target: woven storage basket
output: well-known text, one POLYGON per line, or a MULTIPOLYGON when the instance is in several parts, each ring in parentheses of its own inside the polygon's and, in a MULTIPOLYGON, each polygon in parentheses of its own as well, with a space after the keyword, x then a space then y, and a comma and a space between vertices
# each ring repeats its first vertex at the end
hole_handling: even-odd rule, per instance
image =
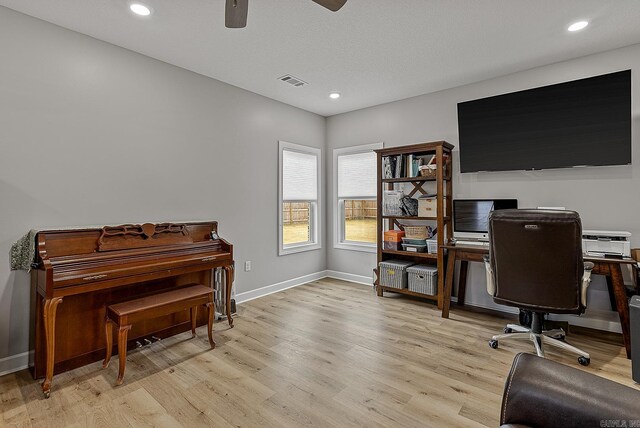
POLYGON ((401 289, 407 288, 407 274, 406 269, 413 264, 413 262, 398 260, 389 260, 379 263, 379 284, 386 287, 401 289))
POLYGON ((421 169, 419 172, 421 177, 428 178, 436 178, 437 174, 437 169, 433 169, 429 168, 430 169, 421 169))
POLYGON ((426 226, 404 226, 405 237, 411 239, 425 239, 429 238, 426 226))
POLYGON ((437 295, 437 280, 438 276, 437 267, 428 265, 417 265, 407 268, 408 284, 408 290, 428 295, 437 295))

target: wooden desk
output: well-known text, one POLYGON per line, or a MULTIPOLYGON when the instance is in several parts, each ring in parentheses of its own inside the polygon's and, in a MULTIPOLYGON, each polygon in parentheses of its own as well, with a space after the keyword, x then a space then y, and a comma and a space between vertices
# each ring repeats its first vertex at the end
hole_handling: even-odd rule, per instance
MULTIPOLYGON (((622 265, 636 265, 636 261, 632 259, 613 259, 585 256, 584 260, 594 263, 592 274, 602 275, 606 277, 612 309, 618 310, 627 357, 631 358, 630 343, 630 327, 629 310, 627 294, 622 274, 622 265)), ((461 264, 460 275, 458 285, 458 306, 464 306, 468 268, 468 262, 483 262, 483 256, 489 254, 489 248, 480 246, 444 245, 443 247, 448 251, 447 266, 445 279, 444 298, 442 309, 442 318, 448 318, 453 284, 455 261, 459 260, 461 264)))

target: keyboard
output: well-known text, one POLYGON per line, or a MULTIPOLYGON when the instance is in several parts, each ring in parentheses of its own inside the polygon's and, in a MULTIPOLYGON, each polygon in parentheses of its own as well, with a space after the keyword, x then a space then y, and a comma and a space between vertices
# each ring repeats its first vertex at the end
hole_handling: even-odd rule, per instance
POLYGON ((489 242, 483 241, 469 241, 457 240, 455 245, 468 246, 489 247, 489 242))

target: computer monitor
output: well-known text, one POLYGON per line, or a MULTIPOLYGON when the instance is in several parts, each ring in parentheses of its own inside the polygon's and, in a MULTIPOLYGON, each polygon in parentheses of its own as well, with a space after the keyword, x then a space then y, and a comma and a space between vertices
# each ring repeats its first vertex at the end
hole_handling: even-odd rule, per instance
POLYGON ((462 239, 488 240, 488 221, 489 215, 493 210, 508 209, 514 209, 518 208, 517 199, 453 199, 453 229, 455 239, 462 239))

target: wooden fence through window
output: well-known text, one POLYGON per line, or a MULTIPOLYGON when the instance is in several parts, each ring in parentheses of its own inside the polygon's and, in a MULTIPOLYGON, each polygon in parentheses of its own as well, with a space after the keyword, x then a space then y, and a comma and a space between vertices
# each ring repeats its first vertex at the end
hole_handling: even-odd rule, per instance
MULTIPOLYGON (((376 200, 345 200, 345 217, 347 220, 358 219, 376 219, 376 200)), ((284 224, 299 223, 308 223, 309 219, 309 203, 303 202, 285 202, 283 205, 283 220, 284 224)))

